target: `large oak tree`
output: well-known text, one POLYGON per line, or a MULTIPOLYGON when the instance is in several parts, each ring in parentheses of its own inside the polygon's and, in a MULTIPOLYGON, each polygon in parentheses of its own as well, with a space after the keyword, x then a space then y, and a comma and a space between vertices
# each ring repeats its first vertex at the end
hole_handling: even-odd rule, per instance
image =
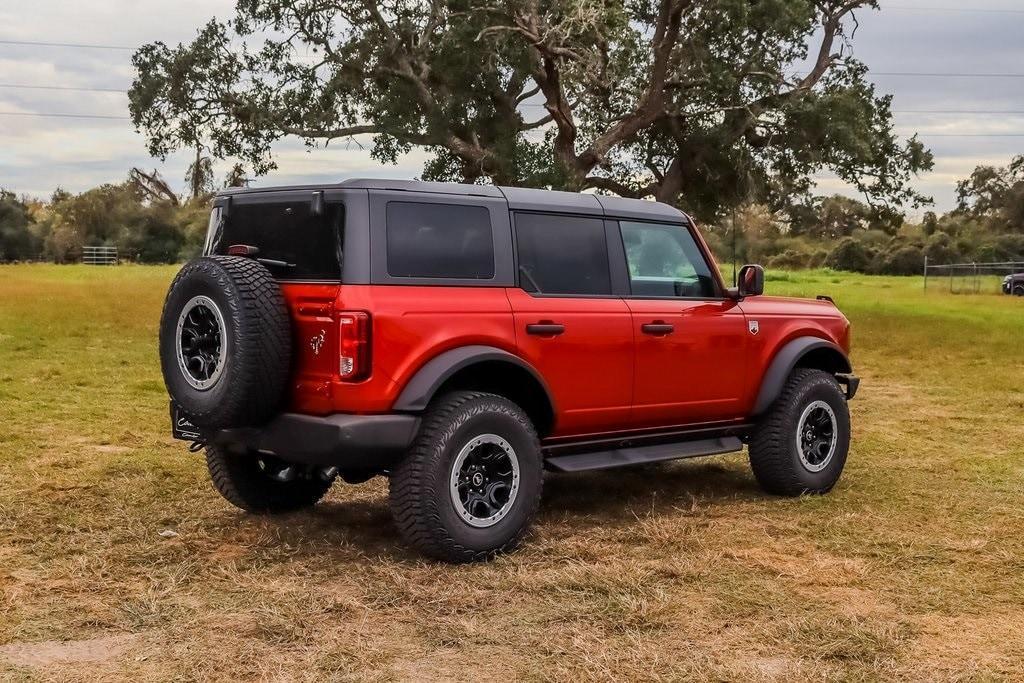
POLYGON ((240 159, 261 175, 274 168, 272 143, 293 135, 314 146, 371 135, 373 156, 383 162, 393 162, 417 146, 431 151, 424 178, 600 191, 672 202, 710 221, 737 204, 754 200, 782 209, 807 200, 815 173, 830 172, 859 189, 870 203, 892 206, 923 201, 908 185, 913 175, 931 167, 931 156, 915 138, 900 140, 893 130, 889 98, 876 95, 865 66, 850 55, 856 11, 876 9, 876 0, 423 0, 239 0, 231 23, 209 22, 189 45, 147 44, 134 55, 137 76, 130 93, 132 117, 157 157, 180 148, 207 147, 215 157, 240 159))

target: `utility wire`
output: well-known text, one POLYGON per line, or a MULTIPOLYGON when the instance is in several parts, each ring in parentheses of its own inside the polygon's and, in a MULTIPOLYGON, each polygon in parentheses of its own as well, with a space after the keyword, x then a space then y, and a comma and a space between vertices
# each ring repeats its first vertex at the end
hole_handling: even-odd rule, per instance
POLYGON ((868 74, 874 76, 907 77, 945 77, 968 78, 1024 78, 1024 73, 963 73, 941 72, 886 72, 869 70, 868 74))
POLYGON ((0 44, 9 45, 45 47, 75 48, 78 49, 99 49, 114 50, 135 51, 138 47, 94 44, 70 43, 65 43, 34 41, 10 40, 0 39, 0 44))
POLYGON ((953 115, 970 115, 974 114, 991 115, 1024 115, 1024 110, 909 110, 911 109, 901 110, 892 110, 892 113, 899 114, 930 114, 953 115))
POLYGON ((1024 133, 931 133, 918 131, 917 134, 923 137, 936 137, 953 138, 957 137, 976 138, 1019 138, 1024 137, 1024 133))
POLYGON ((127 90, 122 89, 108 88, 85 87, 67 86, 34 85, 20 84, 6 84, 0 83, 0 88, 15 89, 43 90, 60 91, 100 92, 109 93, 127 93, 127 90))
POLYGON ((60 118, 94 119, 111 120, 130 120, 130 117, 124 116, 102 115, 81 114, 59 113, 23 112, 10 112, 0 111, 0 116, 29 117, 60 118))
POLYGON ((988 8, 963 8, 931 7, 922 7, 891 5, 885 5, 882 10, 891 10, 917 12, 941 12, 964 13, 1001 14, 1024 14, 1024 10, 1014 9, 988 8))
MULTIPOLYGON (((124 116, 80 114, 60 113, 22 112, 6 112, 0 111, 0 116, 10 116, 33 117, 112 120, 130 120, 130 117, 124 116)), ((931 133, 916 131, 919 135, 927 137, 966 137, 989 138, 1017 138, 1024 137, 1024 133, 931 133)))

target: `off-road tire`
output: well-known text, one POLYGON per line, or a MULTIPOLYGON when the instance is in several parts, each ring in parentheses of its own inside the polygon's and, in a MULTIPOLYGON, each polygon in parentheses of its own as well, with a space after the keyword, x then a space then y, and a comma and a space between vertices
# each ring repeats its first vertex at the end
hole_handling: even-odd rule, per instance
POLYGON ((749 461, 755 477, 763 490, 773 494, 789 496, 827 493, 839 479, 846 461, 850 439, 850 420, 847 402, 834 376, 821 370, 798 368, 791 374, 779 396, 759 422, 749 444, 749 461), (814 472, 802 463, 797 446, 799 420, 804 410, 815 401, 823 401, 833 410, 836 424, 836 443, 834 453, 821 471, 814 472))
POLYGON ((209 256, 190 261, 179 272, 171 285, 165 302, 160 325, 160 352, 162 372, 168 392, 183 414, 197 427, 213 429, 261 424, 273 416, 281 404, 289 374, 291 358, 291 332, 288 311, 280 288, 266 267, 252 259, 233 256, 209 256), (209 297, 216 305, 224 319, 226 352, 221 375, 212 386, 201 391, 190 385, 178 363, 176 343, 178 321, 185 306, 196 296, 209 297))
POLYGON ((1024 284, 1015 284, 1012 288, 1012 294, 1015 296, 1019 296, 1024 297, 1024 284))
POLYGON ((391 511, 398 530, 409 545, 431 558, 456 563, 486 560, 515 548, 527 531, 539 505, 542 490, 543 466, 539 440, 533 425, 522 409, 504 397, 485 393, 460 391, 443 395, 429 406, 414 444, 401 462, 391 470, 389 491, 391 511), (471 526, 460 517, 453 502, 449 484, 458 453, 475 438, 484 434, 493 434, 505 439, 515 452, 519 467, 519 490, 506 515, 491 527, 481 528, 471 526))
POLYGON ((259 454, 233 454, 215 446, 206 446, 206 461, 214 488, 231 504, 245 511, 256 513, 281 513, 295 511, 313 506, 327 493, 333 482, 322 478, 317 471, 301 472, 292 481, 275 481, 261 467, 259 454))

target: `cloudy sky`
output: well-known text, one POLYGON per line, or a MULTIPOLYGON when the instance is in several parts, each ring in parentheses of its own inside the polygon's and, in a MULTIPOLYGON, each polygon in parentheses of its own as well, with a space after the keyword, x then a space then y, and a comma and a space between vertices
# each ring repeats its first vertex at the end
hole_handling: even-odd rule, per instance
MULTIPOLYGON (((171 3, 148 0, 34 0, 28 3, 0 0, 0 187, 37 196, 48 196, 57 185, 76 192, 104 182, 122 180, 130 166, 157 168, 180 187, 187 159, 173 156, 163 164, 148 157, 143 140, 126 119, 128 102, 123 92, 87 92, 39 89, 39 86, 126 89, 132 80, 131 50, 21 45, 2 41, 28 41, 129 47, 156 40, 172 43, 190 40, 196 28, 213 16, 225 18, 231 15, 234 0, 177 0, 171 3), (46 113, 111 116, 103 120, 21 115, 46 113)), ((893 93, 898 131, 908 135, 917 131, 936 156, 935 170, 916 181, 920 190, 935 197, 937 209, 948 210, 954 202, 954 184, 979 164, 1005 165, 1012 156, 1024 151, 1024 4, 1017 0, 977 0, 969 4, 953 0, 882 0, 882 12, 861 12, 854 53, 870 66, 880 91, 893 93), (1014 74, 1018 77, 997 77, 993 74, 1014 74)), ((301 144, 282 143, 278 151, 279 170, 259 183, 327 182, 358 175, 414 176, 420 173, 423 155, 411 154, 399 166, 380 169, 365 151, 338 147, 307 152, 301 144)), ((841 189, 828 178, 820 179, 821 192, 841 189)))

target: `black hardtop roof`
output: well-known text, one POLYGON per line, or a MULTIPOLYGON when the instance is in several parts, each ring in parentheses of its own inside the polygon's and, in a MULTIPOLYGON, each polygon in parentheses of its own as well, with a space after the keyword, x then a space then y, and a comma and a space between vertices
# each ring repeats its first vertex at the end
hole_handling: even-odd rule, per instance
POLYGON ((372 189, 500 198, 505 197, 511 210, 542 211, 552 211, 646 220, 661 220, 677 223, 688 221, 688 217, 676 208, 660 202, 590 194, 525 188, 421 181, 401 179, 374 179, 354 178, 331 184, 321 184, 251 188, 230 188, 219 192, 221 196, 277 191, 301 190, 372 189))

